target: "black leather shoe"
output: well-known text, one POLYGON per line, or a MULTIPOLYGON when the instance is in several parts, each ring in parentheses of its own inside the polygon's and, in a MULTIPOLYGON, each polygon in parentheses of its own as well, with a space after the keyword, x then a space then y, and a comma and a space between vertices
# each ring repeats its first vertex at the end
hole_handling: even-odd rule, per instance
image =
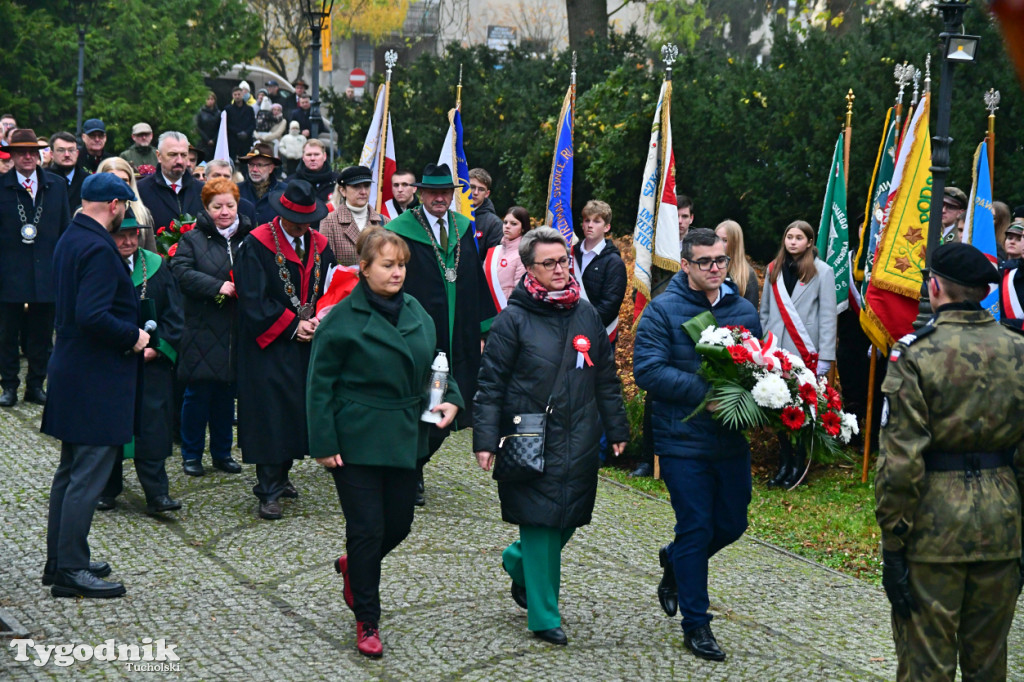
POLYGON ((806 485, 807 479, 805 478, 801 481, 806 468, 806 458, 802 457, 794 457, 792 466, 786 479, 780 483, 780 487, 786 489, 790 489, 798 485, 806 485))
POLYGON ((653 465, 649 463, 643 462, 638 465, 633 471, 628 474, 628 477, 632 478, 645 477, 653 477, 653 465))
POLYGON ((205 475, 205 470, 201 461, 197 459, 193 460, 184 460, 183 465, 183 471, 186 475, 200 477, 205 475))
POLYGON ((26 389, 24 397, 25 401, 45 406, 47 398, 46 392, 40 387, 30 388, 26 389))
POLYGON ((767 487, 771 488, 780 487, 784 482, 790 476, 792 467, 792 456, 784 452, 780 452, 779 459, 779 468, 774 477, 767 482, 767 487))
MULTIPOLYGON (((55 583, 56 565, 56 560, 48 560, 45 565, 41 581, 43 586, 49 586, 55 583)), ((90 562, 88 571, 98 578, 103 578, 111 574, 112 570, 111 566, 106 562, 90 562)))
POLYGON ((296 499, 300 496, 294 484, 289 480, 285 485, 283 490, 280 495, 280 497, 292 499, 296 499))
POLYGON ((124 595, 126 591, 123 583, 111 582, 99 578, 87 569, 80 569, 73 571, 58 571, 54 577, 54 582, 51 588, 51 594, 56 597, 112 598, 124 595))
POLYGON ((420 476, 417 485, 414 501, 415 506, 421 507, 425 506, 425 489, 422 475, 422 471, 420 471, 420 476))
POLYGON ((281 505, 277 499, 260 503, 258 513, 261 518, 268 520, 276 520, 281 519, 283 515, 281 505))
POLYGON ((0 407, 10 407, 15 405, 18 401, 16 389, 4 389, 0 395, 0 407))
POLYGON ((147 504, 147 513, 153 514, 182 509, 181 502, 173 499, 168 495, 160 495, 147 504))
POLYGON ((568 642, 567 637, 561 627, 557 627, 551 629, 539 631, 534 631, 534 635, 538 638, 549 643, 557 645, 567 645, 568 642))
POLYGON ((213 464, 214 468, 230 474, 234 474, 241 473, 242 469, 241 465, 236 462, 230 456, 222 459, 214 459, 213 464))
POLYGON ((675 616, 678 610, 678 589, 673 566, 670 561, 668 555, 668 545, 659 548, 659 563, 663 570, 663 576, 658 586, 657 593, 659 601, 661 606, 668 616, 675 616))
POLYGON ((527 603, 527 595, 525 586, 520 586, 515 581, 511 581, 511 595, 516 604, 524 610, 528 608, 527 603))
POLYGON ((116 499, 113 497, 98 497, 96 504, 96 510, 101 511, 106 511, 113 510, 116 506, 116 499))
POLYGON ((684 633, 684 645, 696 656, 705 660, 718 661, 725 661, 726 655, 720 648, 713 634, 709 625, 703 625, 684 633))

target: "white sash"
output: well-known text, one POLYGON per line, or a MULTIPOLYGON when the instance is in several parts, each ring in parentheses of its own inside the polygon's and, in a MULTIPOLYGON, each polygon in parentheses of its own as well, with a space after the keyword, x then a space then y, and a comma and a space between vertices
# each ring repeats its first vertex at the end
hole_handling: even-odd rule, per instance
POLYGON ((490 249, 485 257, 484 272, 486 281, 497 311, 500 312, 508 305, 508 301, 501 287, 498 274, 504 255, 504 248, 500 243, 490 249))
POLYGON ((1024 319, 1024 308, 1021 303, 1014 281, 1019 268, 1015 268, 1004 272, 1002 284, 1003 285, 1002 298, 1006 315, 1009 319, 1024 319))
POLYGON ((787 330, 793 338, 798 348, 802 345, 808 354, 816 354, 817 350, 805 325, 799 315, 785 285, 783 276, 780 272, 772 286, 777 303, 784 309, 780 311, 787 330))

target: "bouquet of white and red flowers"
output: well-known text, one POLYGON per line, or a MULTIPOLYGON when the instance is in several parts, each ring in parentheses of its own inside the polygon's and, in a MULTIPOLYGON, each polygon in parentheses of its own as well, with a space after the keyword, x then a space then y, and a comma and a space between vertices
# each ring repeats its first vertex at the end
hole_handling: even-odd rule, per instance
POLYGON ((708 404, 715 403, 713 418, 734 429, 743 430, 764 426, 773 427, 788 436, 794 444, 801 440, 807 442, 807 450, 813 459, 830 460, 843 453, 839 442, 846 444, 859 429, 856 417, 843 411, 840 393, 828 384, 826 377, 817 378, 806 366, 800 357, 777 346, 771 332, 761 341, 743 326, 719 326, 710 312, 704 312, 683 324, 683 328, 694 341, 702 360, 699 374, 711 385, 705 399, 688 419, 706 409, 708 404))

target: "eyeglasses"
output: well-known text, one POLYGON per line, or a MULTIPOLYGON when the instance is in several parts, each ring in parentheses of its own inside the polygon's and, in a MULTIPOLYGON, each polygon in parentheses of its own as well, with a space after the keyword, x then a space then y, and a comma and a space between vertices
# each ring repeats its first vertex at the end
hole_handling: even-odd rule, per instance
POLYGON ((724 269, 729 265, 731 258, 727 256, 722 256, 714 259, 708 258, 702 258, 697 260, 685 259, 689 262, 696 265, 701 271, 710 271, 713 265, 720 269, 724 269))
POLYGON ((52 153, 59 155, 72 155, 78 151, 77 147, 71 147, 69 148, 54 148, 52 153))
POLYGON ((535 264, 541 266, 548 271, 554 271, 558 267, 565 269, 568 267, 569 261, 568 257, 563 257, 559 259, 549 259, 535 264))

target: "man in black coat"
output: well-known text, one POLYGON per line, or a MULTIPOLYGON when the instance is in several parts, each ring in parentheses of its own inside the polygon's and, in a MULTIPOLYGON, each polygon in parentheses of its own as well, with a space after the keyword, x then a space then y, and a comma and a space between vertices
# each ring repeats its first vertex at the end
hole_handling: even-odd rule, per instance
POLYGON ((71 133, 62 131, 51 136, 50 143, 52 151, 52 162, 49 170, 67 180, 67 186, 69 210, 72 214, 81 206, 81 187, 84 180, 91 172, 78 162, 80 153, 75 137, 71 133))
MULTIPOLYGON (((422 205, 404 212, 384 227, 403 237, 411 250, 404 290, 421 304, 433 320, 436 328, 438 349, 446 353, 455 379, 466 402, 466 407, 456 419, 457 428, 472 427, 473 406, 484 336, 488 331, 496 313, 474 241, 474 235, 469 219, 450 210, 455 188, 450 168, 445 164, 428 164, 418 184, 422 205)), ((416 504, 423 506, 422 468, 448 435, 448 431, 431 431, 428 457, 420 461, 420 480, 416 504)))
POLYGON ((28 365, 25 400, 45 405, 46 395, 43 387, 52 344, 55 296, 52 269, 53 254, 59 238, 70 221, 66 183, 58 176, 39 167, 39 143, 32 129, 17 129, 11 133, 10 144, 5 148, 12 156, 14 167, 0 178, 0 388, 0 407, 16 405, 19 384, 19 336, 24 324, 28 365))
POLYGON ((279 217, 253 230, 240 246, 234 267, 240 322, 238 349, 238 436, 244 462, 256 465, 257 483, 252 492, 259 498, 258 515, 269 520, 283 517, 279 497, 299 497, 288 476, 293 461, 309 454, 305 390, 313 335, 318 323, 315 314, 316 301, 323 295, 328 268, 336 263, 326 237, 310 229, 310 223, 327 216, 326 206, 316 198, 310 185, 302 180, 289 183, 284 192, 272 195, 270 201, 279 217), (282 268, 287 278, 282 280, 282 268))
POLYGON ((91 173, 95 173, 100 163, 113 155, 105 149, 108 134, 102 120, 93 118, 84 121, 82 134, 83 148, 80 161, 91 173))
POLYGON ((270 197, 273 193, 283 191, 286 184, 280 180, 280 170, 281 160, 274 155, 272 146, 268 143, 260 142, 255 144, 248 154, 237 159, 238 166, 247 179, 238 185, 241 201, 251 202, 255 207, 255 224, 258 226, 272 221, 277 214, 270 202, 270 197))
MULTIPOLYGON (((299 179, 307 181, 312 185, 317 198, 324 202, 328 202, 337 182, 337 175, 330 167, 328 163, 328 156, 324 143, 317 139, 309 139, 303 147, 303 156, 295 172, 289 179, 299 179)), ((319 229, 315 225, 313 229, 319 229)))
MULTIPOLYGON (((173 274, 159 254, 139 248, 139 226, 130 209, 119 227, 112 235, 120 253, 131 271, 131 278, 140 298, 141 317, 144 324, 151 319, 157 327, 151 336, 149 345, 144 349, 143 392, 141 397, 140 431, 134 442, 123 447, 123 459, 134 459, 136 472, 146 497, 148 514, 181 509, 181 503, 169 497, 169 485, 164 462, 171 455, 175 412, 174 393, 174 375, 183 322, 181 293, 173 274)), ((116 507, 116 497, 123 491, 123 473, 122 458, 115 458, 113 469, 97 503, 97 509, 103 511, 116 507)))
POLYGON ((301 134, 307 138, 311 137, 311 102, 308 94, 303 94, 296 97, 297 106, 289 116, 289 121, 298 121, 301 134))
POLYGON ((112 173, 90 175, 82 186, 83 206, 58 243, 53 259, 56 292, 56 344, 47 370, 51 396, 43 412, 41 432, 63 441, 60 460, 50 492, 47 537, 47 558, 42 578, 54 596, 117 597, 126 593, 123 584, 101 580, 112 571, 107 563, 90 561, 88 535, 96 502, 123 445, 131 441, 136 421, 136 399, 140 377, 141 353, 149 343, 149 334, 140 327, 139 300, 128 271, 109 232, 121 225, 127 201, 136 199, 129 186, 112 173))
POLYGON ((231 158, 236 158, 245 154, 252 144, 255 130, 255 113, 250 105, 243 100, 243 92, 241 88, 235 87, 232 92, 232 101, 226 109, 226 124, 229 152, 231 158))
POLYGON ((616 340, 620 309, 624 299, 627 286, 627 275, 625 265, 615 244, 605 236, 611 231, 611 208, 605 201, 590 200, 581 211, 584 239, 573 247, 577 279, 582 283, 581 293, 597 310, 613 348, 616 340))
MULTIPOLYGON (((483 168, 474 168, 469 171, 469 188, 471 193, 470 200, 474 211, 475 231, 475 238, 480 259, 484 260, 489 250, 501 242, 503 235, 503 218, 497 215, 493 204, 489 197, 491 191, 492 179, 489 173, 483 168)), ((524 231, 530 226, 523 226, 524 231)))
POLYGON ((186 171, 188 162, 189 143, 185 134, 175 131, 166 131, 160 135, 157 151, 160 166, 155 174, 146 177, 138 182, 139 196, 152 215, 154 229, 168 226, 174 221, 185 215, 196 217, 202 208, 201 195, 203 184, 186 171))

